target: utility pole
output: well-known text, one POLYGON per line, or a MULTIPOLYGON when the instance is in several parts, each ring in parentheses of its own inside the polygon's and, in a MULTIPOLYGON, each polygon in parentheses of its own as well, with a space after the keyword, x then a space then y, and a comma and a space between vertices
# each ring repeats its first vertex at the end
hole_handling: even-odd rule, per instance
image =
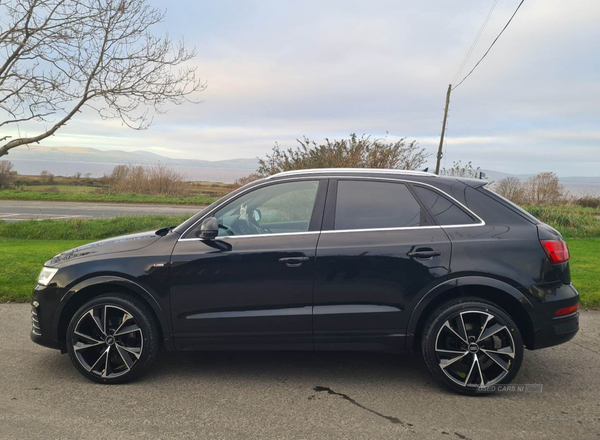
POLYGON ((452 86, 453 85, 449 84, 446 97, 446 101, 444 113, 443 123, 440 141, 437 156, 437 160, 435 174, 439 175, 440 168, 440 164, 443 153, 443 144, 446 126, 448 110, 449 106, 450 99, 450 95, 452 90, 452 86))

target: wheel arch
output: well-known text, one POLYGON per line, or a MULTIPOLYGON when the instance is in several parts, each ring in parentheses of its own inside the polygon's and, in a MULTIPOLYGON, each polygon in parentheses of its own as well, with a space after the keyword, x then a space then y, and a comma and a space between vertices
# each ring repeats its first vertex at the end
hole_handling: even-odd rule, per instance
POLYGON ((65 343, 66 330, 69 322, 74 313, 84 304, 93 298, 105 293, 116 292, 127 293, 141 300, 151 309, 158 324, 161 334, 161 338, 168 348, 171 340, 171 333, 170 326, 165 313, 163 309, 152 294, 147 289, 135 282, 126 278, 110 275, 112 276, 98 276, 84 280, 76 284, 68 290, 61 299, 61 308, 55 315, 53 329, 54 335, 54 339, 58 341, 62 352, 66 352, 65 343))
POLYGON ((524 294, 514 287, 503 281, 482 276, 467 276, 448 280, 430 290, 421 297, 414 308, 408 323, 406 346, 406 350, 412 350, 419 344, 422 331, 429 316, 442 304, 453 299, 463 297, 476 297, 493 302, 506 311, 515 321, 522 335, 524 343, 528 348, 534 345, 534 330, 539 327, 538 318, 531 303, 524 294))

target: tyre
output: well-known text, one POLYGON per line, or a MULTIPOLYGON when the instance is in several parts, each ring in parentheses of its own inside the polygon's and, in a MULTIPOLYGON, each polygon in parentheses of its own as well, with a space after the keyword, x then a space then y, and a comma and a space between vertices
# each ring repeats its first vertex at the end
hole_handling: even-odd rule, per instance
POLYGON ((435 311, 426 324, 422 336, 422 351, 426 364, 436 379, 453 390, 465 394, 485 394, 490 392, 494 385, 509 384, 518 372, 523 360, 524 349, 521 335, 513 319, 503 310, 493 303, 477 298, 462 298, 448 302, 435 311))
POLYGON ((87 378, 98 383, 113 384, 127 382, 142 374, 153 362, 160 347, 159 330, 152 313, 148 306, 140 300, 122 293, 111 293, 99 296, 86 303, 74 314, 67 329, 66 344, 71 359, 76 368, 87 378))

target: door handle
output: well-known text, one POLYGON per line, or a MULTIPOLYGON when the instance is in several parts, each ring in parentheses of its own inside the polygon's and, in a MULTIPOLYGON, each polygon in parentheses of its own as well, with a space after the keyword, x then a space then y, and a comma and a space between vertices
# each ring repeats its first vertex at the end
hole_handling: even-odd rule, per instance
POLYGON ((299 257, 291 257, 281 258, 280 257, 279 262, 284 263, 289 267, 298 267, 302 265, 305 260, 306 262, 309 258, 305 256, 301 256, 299 257))
POLYGON ((431 258, 442 255, 441 254, 441 252, 430 248, 421 248, 414 251, 408 253, 407 255, 412 258, 412 257, 422 259, 431 258))

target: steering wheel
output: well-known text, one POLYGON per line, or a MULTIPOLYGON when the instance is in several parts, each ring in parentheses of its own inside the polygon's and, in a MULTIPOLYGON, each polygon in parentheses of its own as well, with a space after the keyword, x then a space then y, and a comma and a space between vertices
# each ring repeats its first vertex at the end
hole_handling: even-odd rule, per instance
POLYGON ((229 227, 223 224, 220 224, 219 222, 218 226, 220 229, 224 229, 227 233, 230 236, 235 235, 234 231, 229 227))

